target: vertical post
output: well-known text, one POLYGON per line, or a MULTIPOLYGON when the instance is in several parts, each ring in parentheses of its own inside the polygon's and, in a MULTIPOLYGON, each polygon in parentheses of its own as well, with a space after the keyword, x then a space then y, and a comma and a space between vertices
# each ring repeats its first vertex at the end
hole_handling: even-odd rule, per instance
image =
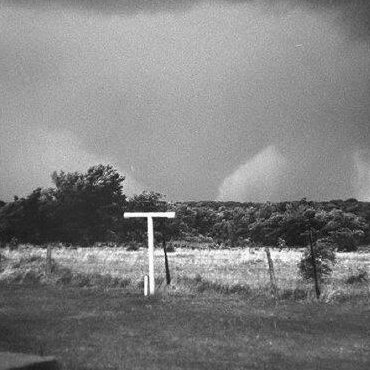
POLYGON ((170 285, 171 281, 169 266, 167 254, 166 245, 165 239, 163 237, 163 247, 165 259, 165 263, 166 281, 167 285, 170 285))
POLYGON ((167 253, 166 244, 166 232, 165 225, 162 218, 162 224, 161 222, 162 230, 162 245, 164 253, 165 261, 165 267, 166 281, 167 285, 170 285, 171 281, 169 266, 167 253))
POLYGON ((316 296, 318 300, 320 296, 320 291, 318 279, 317 269, 316 265, 316 261, 313 244, 312 231, 310 227, 309 229, 309 235, 311 254, 311 260, 313 268, 314 277, 316 296))
POLYGON ((149 279, 148 275, 145 275, 144 278, 144 296, 148 296, 148 287, 149 279))
POLYGON ((46 263, 46 275, 49 276, 51 275, 51 247, 50 242, 47 246, 47 250, 46 263))
MULTIPOLYGON (((143 217, 147 218, 147 223, 148 245, 149 272, 149 295, 153 295, 155 291, 154 268, 154 240, 153 221, 153 217, 157 217, 174 218, 175 216, 175 212, 124 212, 124 218, 143 217)), ((145 284, 145 279, 144 282, 145 284)))
POLYGON ((275 298, 278 298, 278 292, 275 275, 273 263, 269 247, 265 247, 265 251, 267 256, 269 271, 271 287, 275 298))
POLYGON ((148 238, 148 248, 149 270, 149 295, 153 295, 155 291, 154 270, 154 245, 153 224, 153 218, 149 216, 148 218, 147 216, 148 238))

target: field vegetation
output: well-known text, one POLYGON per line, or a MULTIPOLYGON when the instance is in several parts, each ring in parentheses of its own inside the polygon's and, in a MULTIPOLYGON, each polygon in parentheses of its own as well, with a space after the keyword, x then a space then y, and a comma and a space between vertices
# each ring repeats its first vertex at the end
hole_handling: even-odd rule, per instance
MULTIPOLYGON (((143 275, 148 273, 148 260, 146 247, 134 251, 127 248, 102 247, 78 248, 54 247, 52 251, 52 276, 46 276, 46 248, 37 248, 25 245, 16 250, 4 249, 2 253, 0 280, 11 282, 21 282, 25 279, 39 281, 43 283, 67 285, 71 283, 80 286, 92 286, 102 284, 108 287, 121 286, 132 292, 142 293, 143 275)), ((162 248, 155 248, 155 269, 157 285, 169 294, 202 292, 211 290, 222 293, 258 294, 269 295, 270 283, 266 255, 263 249, 249 248, 223 249, 219 250, 203 249, 179 248, 168 254, 172 284, 167 288, 165 283, 164 256, 162 248)), ((370 250, 364 250, 360 252, 343 252, 337 253, 336 263, 332 266, 333 273, 322 282, 322 299, 327 301, 334 300, 346 300, 356 297, 370 297, 370 286, 367 273, 370 269, 370 250)), ((303 250, 284 250, 272 249, 271 253, 278 287, 281 298, 296 297, 303 299, 312 299, 312 284, 301 276, 298 266, 302 258, 303 250)))
POLYGON ((159 296, 149 299, 142 296, 123 294, 121 289, 99 290, 75 288, 33 287, 21 285, 17 286, 1 286, 0 309, 0 350, 28 352, 56 356, 65 370, 142 369, 252 369, 293 370, 300 369, 367 370, 370 364, 369 339, 370 321, 369 306, 347 302, 339 304, 284 302, 277 303, 260 299, 218 294, 159 296))
POLYGON ((366 273, 370 263, 370 252, 338 253, 338 261, 330 278, 325 284, 320 300, 315 300, 311 285, 299 276, 297 264, 303 251, 272 250, 280 294, 277 300, 270 294, 266 257, 263 250, 246 249, 218 250, 177 249, 169 255, 172 279, 170 287, 164 288, 163 250, 156 249, 156 278, 159 289, 154 297, 144 297, 142 293, 142 277, 147 271, 147 250, 143 248, 132 252, 124 248, 54 248, 52 252, 53 263, 50 277, 45 274, 46 249, 21 245, 17 250, 3 249, 0 265, 0 351, 12 351, 56 356, 64 370, 177 369, 321 369, 364 370, 370 368, 370 319, 369 284, 366 273))

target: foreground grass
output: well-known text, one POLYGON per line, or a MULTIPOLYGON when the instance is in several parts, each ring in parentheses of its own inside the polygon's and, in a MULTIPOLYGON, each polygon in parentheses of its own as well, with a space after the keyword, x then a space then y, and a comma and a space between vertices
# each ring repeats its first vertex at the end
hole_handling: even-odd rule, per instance
MULTIPOLYGON (((240 292, 244 293, 250 291, 264 293, 269 292, 269 277, 266 258, 264 251, 245 248, 230 250, 202 250, 178 249, 173 253, 168 253, 172 280, 171 292, 192 293, 201 291, 240 292)), ((72 273, 77 286, 95 285, 95 281, 111 286, 123 286, 132 292, 142 292, 143 276, 148 273, 147 258, 147 250, 128 251, 124 248, 79 248, 75 249, 59 248, 54 248, 52 253, 53 259, 58 267, 57 275, 61 277, 60 281, 66 282, 71 281, 72 273)), ((361 271, 370 273, 370 251, 362 253, 337 253, 337 263, 333 268, 333 274, 322 287, 322 299, 328 301, 339 299, 350 299, 356 296, 370 297, 370 287, 369 280, 351 284, 347 283, 349 279, 358 275, 361 271)), ((312 284, 305 282, 300 278, 297 265, 302 255, 302 251, 282 250, 271 250, 278 286, 282 295, 288 296, 298 291, 300 297, 312 296, 312 284)), ((19 275, 39 267, 36 262, 45 260, 46 249, 23 246, 14 252, 7 249, 1 251, 5 259, 0 268, 0 281, 13 276, 12 280, 24 281, 19 275)), ((156 279, 159 284, 164 278, 164 267, 163 252, 160 248, 155 250, 155 266, 156 279)))
MULTIPOLYGON (((202 251, 180 249, 169 255, 173 284, 153 298, 142 298, 142 276, 147 273, 147 250, 130 252, 122 248, 53 249, 53 276, 45 276, 45 250, 23 246, 17 251, 3 250, 0 266, 0 351, 16 351, 57 356, 64 369, 96 370, 101 369, 302 369, 370 369, 370 296, 368 280, 349 284, 347 279, 361 271, 369 271, 370 253, 339 254, 333 275, 323 288, 323 298, 317 302, 312 296, 300 294, 313 289, 300 280, 296 266, 302 252, 293 251, 272 252, 281 295, 277 302, 270 296, 267 266, 263 251, 245 250, 202 251)), ((156 281, 163 280, 163 253, 156 250, 156 281)))
POLYGON ((127 294, 121 289, 102 290, 74 288, 59 288, 35 285, 25 286, 20 285, 12 286, 1 284, 0 289, 0 351, 17 351, 57 356, 64 369, 253 369, 329 369, 358 370, 370 368, 370 305, 362 302, 338 304, 283 302, 276 304, 270 300, 221 295, 217 294, 161 296, 148 299, 136 294, 127 294))

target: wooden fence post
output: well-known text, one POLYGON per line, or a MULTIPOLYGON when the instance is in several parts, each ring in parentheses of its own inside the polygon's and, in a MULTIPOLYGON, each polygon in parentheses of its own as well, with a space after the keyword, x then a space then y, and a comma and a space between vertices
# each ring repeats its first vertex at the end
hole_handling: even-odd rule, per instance
POLYGON ((312 232, 311 228, 309 228, 309 237, 311 253, 311 260, 313 269, 315 286, 316 296, 318 300, 319 298, 321 293, 320 291, 318 278, 316 262, 316 258, 314 250, 312 232))
POLYGON ((278 291, 274 269, 273 262, 271 256, 269 247, 265 247, 265 251, 267 256, 269 271, 271 287, 275 298, 278 298, 278 291))
POLYGON ((171 280, 169 265, 167 253, 166 242, 166 235, 164 219, 161 219, 162 238, 162 245, 164 253, 165 261, 165 266, 166 284, 170 286, 171 280))
POLYGON ((51 265, 52 261, 51 260, 52 248, 50 242, 47 246, 46 266, 46 275, 49 277, 51 274, 51 265))
POLYGON ((166 281, 167 285, 170 285, 171 281, 170 271, 169 266, 168 260, 166 246, 166 242, 164 237, 163 239, 163 247, 165 259, 165 265, 166 281))

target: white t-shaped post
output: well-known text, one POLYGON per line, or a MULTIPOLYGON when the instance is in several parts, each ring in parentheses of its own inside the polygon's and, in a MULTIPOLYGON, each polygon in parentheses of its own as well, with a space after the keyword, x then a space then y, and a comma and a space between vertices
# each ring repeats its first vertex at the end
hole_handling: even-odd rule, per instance
POLYGON ((132 218, 143 217, 147 218, 148 243, 148 248, 149 270, 149 295, 153 295, 155 291, 154 270, 154 244, 153 221, 153 217, 171 218, 175 218, 175 212, 124 212, 124 218, 132 218))

